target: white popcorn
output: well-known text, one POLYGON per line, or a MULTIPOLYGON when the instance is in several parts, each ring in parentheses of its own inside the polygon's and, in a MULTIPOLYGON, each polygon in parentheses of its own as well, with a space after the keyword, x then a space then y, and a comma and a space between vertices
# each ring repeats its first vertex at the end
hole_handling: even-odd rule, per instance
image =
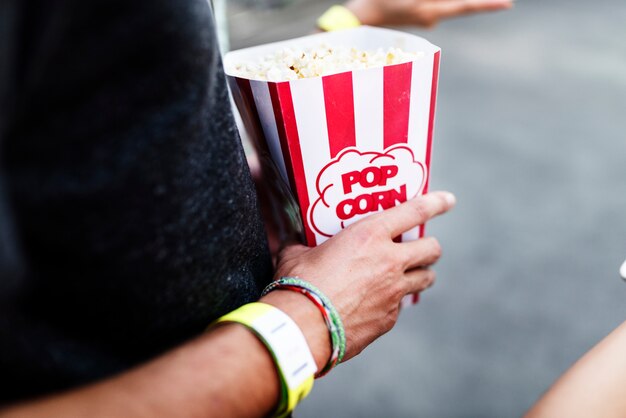
POLYGON ((229 71, 232 75, 252 79, 271 81, 287 81, 329 75, 349 71, 404 63, 418 59, 424 56, 424 52, 406 52, 399 48, 378 49, 374 51, 359 50, 355 48, 340 47, 330 47, 323 44, 319 46, 299 51, 295 51, 290 48, 281 49, 257 62, 238 63, 230 67, 229 71))

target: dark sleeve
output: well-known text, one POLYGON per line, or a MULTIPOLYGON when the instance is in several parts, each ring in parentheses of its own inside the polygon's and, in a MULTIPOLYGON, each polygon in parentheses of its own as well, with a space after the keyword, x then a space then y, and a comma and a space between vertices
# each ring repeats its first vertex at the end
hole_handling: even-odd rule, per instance
POLYGON ((14 89, 16 76, 15 71, 17 36, 17 22, 19 1, 3 0, 0 4, 0 306, 9 304, 11 298, 11 294, 21 273, 20 263, 15 242, 13 219, 9 212, 5 187, 5 175, 2 164, 3 146, 5 132, 13 111, 15 102, 14 89))
POLYGON ((253 186, 233 121, 210 9, 206 0, 0 0, 3 8, 14 14, 11 25, 4 27, 2 59, 12 54, 11 71, 2 74, 3 102, 12 104, 0 136, 0 271, 3 275, 0 292, 10 304, 0 304, 0 388, 0 402, 64 389, 96 380, 141 362, 200 333, 214 318, 256 298, 273 273, 253 186))

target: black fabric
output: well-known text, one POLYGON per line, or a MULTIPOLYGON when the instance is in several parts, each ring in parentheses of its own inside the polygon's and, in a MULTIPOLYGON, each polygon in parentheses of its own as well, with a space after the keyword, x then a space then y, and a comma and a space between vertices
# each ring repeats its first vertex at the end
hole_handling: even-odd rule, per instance
POLYGON ((1 0, 0 141, 0 357, 0 400, 5 402, 80 385, 115 373, 145 360, 200 333, 213 319, 257 297, 272 275, 271 264, 251 178, 234 125, 214 33, 213 20, 207 0, 39 0, 1 0))

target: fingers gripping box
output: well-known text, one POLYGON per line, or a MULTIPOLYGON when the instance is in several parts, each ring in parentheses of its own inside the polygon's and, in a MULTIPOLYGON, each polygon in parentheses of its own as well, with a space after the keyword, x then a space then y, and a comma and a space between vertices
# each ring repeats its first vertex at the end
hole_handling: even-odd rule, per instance
MULTIPOLYGON (((420 37, 392 30, 368 27, 322 34, 231 52, 225 56, 225 66, 234 98, 246 127, 261 154, 269 157, 273 164, 272 169, 283 188, 296 202, 300 219, 296 220, 307 245, 314 246, 320 244, 352 223, 370 214, 386 209, 426 192, 428 188, 439 67, 440 49, 420 37), (340 45, 367 50, 395 47, 408 52, 420 52, 416 59, 405 63, 360 69, 323 76, 275 82, 241 77, 231 70, 236 63, 257 60, 282 48, 300 50, 321 45, 340 45)), ((423 226, 402 234, 401 240, 413 240, 423 235, 423 226)))

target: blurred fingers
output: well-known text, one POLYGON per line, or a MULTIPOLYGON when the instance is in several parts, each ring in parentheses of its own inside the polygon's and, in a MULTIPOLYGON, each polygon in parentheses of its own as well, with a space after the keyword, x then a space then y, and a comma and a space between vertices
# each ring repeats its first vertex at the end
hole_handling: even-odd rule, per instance
POLYGON ((404 267, 407 271, 418 267, 426 267, 436 263, 441 256, 442 252, 441 247, 437 239, 433 237, 429 237, 404 243, 396 244, 398 248, 402 253, 405 262, 404 267))
POLYGON ((435 16, 439 19, 482 12, 493 11, 511 8, 514 3, 510 0, 441 0, 439 1, 431 2, 427 5, 423 5, 424 10, 435 16))
POLYGON ((405 294, 412 294, 421 292, 430 287, 435 283, 436 275, 434 271, 430 269, 418 268, 406 272, 405 276, 407 287, 405 294))

